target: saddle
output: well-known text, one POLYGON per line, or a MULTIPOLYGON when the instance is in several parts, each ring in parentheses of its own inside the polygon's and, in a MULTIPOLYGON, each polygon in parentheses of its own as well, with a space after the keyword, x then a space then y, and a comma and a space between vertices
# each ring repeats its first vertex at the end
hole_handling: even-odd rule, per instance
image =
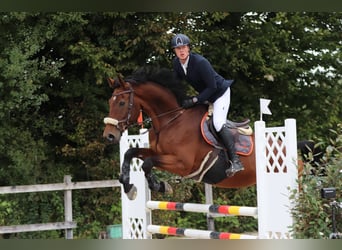
MULTIPOLYGON (((213 150, 209 151, 202 161, 200 167, 194 172, 182 178, 190 178, 196 181, 200 182, 202 181, 209 184, 215 184, 221 181, 227 177, 226 173, 226 169, 229 169, 231 166, 226 150, 227 150, 224 146, 220 141, 219 137, 213 125, 212 116, 207 112, 203 117, 200 124, 201 132, 202 136, 207 143, 213 146, 213 150)), ((229 120, 228 119, 226 123, 233 135, 235 143, 236 153, 240 155, 248 156, 252 153, 254 145, 252 139, 253 131, 249 124, 250 120, 246 119, 248 120, 241 122, 234 122, 229 120)))
MULTIPOLYGON (((237 154, 246 156, 250 155, 254 147, 252 137, 253 131, 249 124, 250 120, 248 119, 242 122, 236 122, 228 120, 226 123, 229 128, 234 136, 236 152, 237 154)), ((203 137, 206 142, 216 148, 225 149, 221 142, 219 137, 213 125, 212 117, 206 113, 203 117, 201 121, 201 132, 203 137)))

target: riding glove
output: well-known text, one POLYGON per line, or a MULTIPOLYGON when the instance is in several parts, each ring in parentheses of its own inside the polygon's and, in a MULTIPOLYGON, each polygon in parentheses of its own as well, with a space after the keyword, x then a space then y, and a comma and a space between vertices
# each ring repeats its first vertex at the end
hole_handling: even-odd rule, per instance
POLYGON ((187 99, 183 101, 182 106, 183 108, 187 109, 192 107, 197 103, 198 99, 196 97, 192 97, 194 98, 187 99))

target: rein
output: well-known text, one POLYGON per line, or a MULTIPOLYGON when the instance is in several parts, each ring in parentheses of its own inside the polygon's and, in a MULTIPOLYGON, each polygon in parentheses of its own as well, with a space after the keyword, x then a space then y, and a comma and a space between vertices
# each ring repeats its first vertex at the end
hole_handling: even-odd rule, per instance
MULTIPOLYGON (((160 114, 155 116, 157 118, 174 113, 174 112, 181 111, 178 113, 173 117, 167 121, 164 125, 160 127, 159 131, 154 128, 152 122, 152 125, 154 132, 156 135, 155 148, 157 148, 157 145, 159 141, 159 136, 161 131, 170 124, 183 114, 184 112, 183 108, 180 107, 173 110, 163 113, 160 114)), ((148 118, 148 120, 152 121, 153 120, 152 118, 148 118)))
MULTIPOLYGON (((157 118, 174 113, 175 112, 180 111, 182 111, 178 113, 164 124, 159 130, 159 131, 158 131, 154 129, 155 132, 158 136, 160 132, 164 128, 175 120, 180 116, 182 115, 184 111, 183 112, 183 108, 179 107, 180 108, 177 108, 173 110, 166 112, 160 114, 155 116, 157 118)), ((149 119, 153 120, 152 118, 149 119)))

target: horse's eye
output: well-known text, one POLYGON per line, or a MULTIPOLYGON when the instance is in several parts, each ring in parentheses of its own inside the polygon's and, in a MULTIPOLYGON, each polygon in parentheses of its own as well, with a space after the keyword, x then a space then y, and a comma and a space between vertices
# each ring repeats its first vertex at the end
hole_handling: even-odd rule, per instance
POLYGON ((124 106, 125 105, 125 101, 120 101, 119 104, 119 106, 124 106))

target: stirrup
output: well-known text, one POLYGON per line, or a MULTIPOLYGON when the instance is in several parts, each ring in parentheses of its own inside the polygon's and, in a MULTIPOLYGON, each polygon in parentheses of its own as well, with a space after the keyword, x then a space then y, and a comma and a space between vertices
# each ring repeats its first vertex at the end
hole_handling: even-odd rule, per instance
POLYGON ((236 173, 244 170, 244 167, 240 161, 240 164, 235 164, 231 161, 230 160, 231 164, 231 167, 225 171, 227 176, 227 177, 231 177, 235 175, 236 173), (236 166, 237 165, 240 167, 236 168, 236 166))

